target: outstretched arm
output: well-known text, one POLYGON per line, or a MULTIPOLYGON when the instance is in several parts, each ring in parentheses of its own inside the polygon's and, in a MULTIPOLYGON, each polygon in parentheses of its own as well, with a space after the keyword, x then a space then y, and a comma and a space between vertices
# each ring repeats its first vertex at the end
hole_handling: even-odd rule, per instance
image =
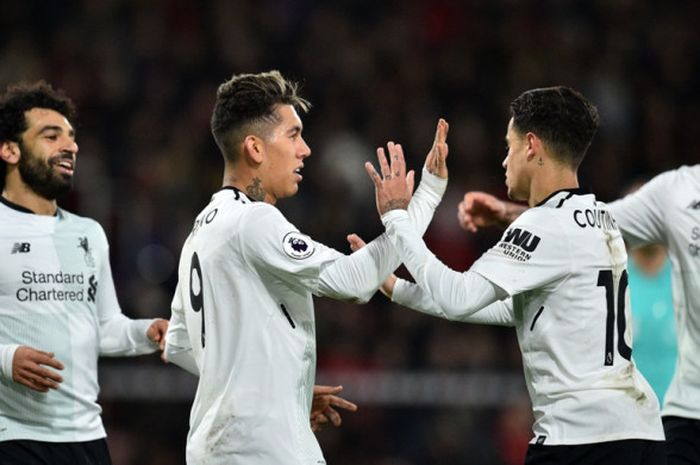
MULTIPOLYGON (((383 294, 397 304, 420 312, 450 320, 478 324, 486 324, 506 326, 514 326, 515 322, 512 303, 512 299, 502 300, 495 302, 472 314, 465 314, 461 312, 451 314, 440 308, 432 298, 417 284, 398 278, 395 274, 391 274, 382 284, 380 289, 383 294)), ((367 244, 356 234, 350 234, 347 239, 353 251, 359 250, 367 244)), ((497 287, 489 282, 485 287, 491 287, 494 293, 498 292, 497 287)))

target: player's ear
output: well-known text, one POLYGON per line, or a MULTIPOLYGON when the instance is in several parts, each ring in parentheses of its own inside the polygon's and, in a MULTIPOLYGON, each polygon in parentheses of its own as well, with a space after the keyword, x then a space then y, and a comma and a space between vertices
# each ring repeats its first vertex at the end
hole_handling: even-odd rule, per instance
POLYGON ((541 141, 533 132, 529 132, 525 135, 526 151, 527 160, 530 161, 535 158, 535 157, 542 148, 541 141))
POLYGON ((249 135, 244 138, 243 144, 243 154, 247 159, 251 160, 254 164, 258 164, 262 163, 264 156, 265 150, 264 143, 262 139, 254 135, 249 135))
POLYGON ((10 165, 14 165, 18 163, 20 158, 20 151, 18 142, 7 140, 0 142, 0 158, 6 163, 10 165))

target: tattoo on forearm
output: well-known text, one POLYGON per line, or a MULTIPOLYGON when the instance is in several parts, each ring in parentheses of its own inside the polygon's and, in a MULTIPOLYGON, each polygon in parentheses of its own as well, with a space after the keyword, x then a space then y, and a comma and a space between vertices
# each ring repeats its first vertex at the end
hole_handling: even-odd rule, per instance
POLYGON ((388 201, 385 205, 385 209, 383 210, 388 211, 398 209, 407 209, 409 201, 405 199, 393 199, 388 201))
POLYGON ((261 179, 257 177, 252 179, 252 184, 248 185, 246 189, 248 196, 255 200, 259 201, 263 201, 265 197, 266 192, 261 185, 261 179))

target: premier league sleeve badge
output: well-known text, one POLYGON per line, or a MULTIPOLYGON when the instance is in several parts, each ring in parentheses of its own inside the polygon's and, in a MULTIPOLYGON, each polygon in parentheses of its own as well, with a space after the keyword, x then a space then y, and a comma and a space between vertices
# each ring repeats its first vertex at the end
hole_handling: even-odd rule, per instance
POLYGON ((288 232, 283 239, 283 250, 288 256, 294 259, 303 259, 307 258, 313 254, 315 250, 314 244, 310 237, 298 232, 288 232))

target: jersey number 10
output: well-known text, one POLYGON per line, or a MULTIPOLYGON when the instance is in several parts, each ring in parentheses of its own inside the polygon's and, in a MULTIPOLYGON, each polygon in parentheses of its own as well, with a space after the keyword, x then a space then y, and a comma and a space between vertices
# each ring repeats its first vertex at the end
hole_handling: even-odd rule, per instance
POLYGON ((628 284, 628 277, 626 269, 623 272, 618 283, 617 304, 617 318, 615 318, 615 309, 614 286, 613 274, 612 270, 600 270, 598 277, 597 286, 605 287, 606 292, 607 312, 605 338, 605 352, 604 365, 609 366, 613 365, 614 357, 614 332, 615 320, 617 320, 617 327, 618 339, 617 350, 622 357, 627 360, 631 360, 632 348, 625 343, 624 334, 626 330, 625 300, 628 284))

